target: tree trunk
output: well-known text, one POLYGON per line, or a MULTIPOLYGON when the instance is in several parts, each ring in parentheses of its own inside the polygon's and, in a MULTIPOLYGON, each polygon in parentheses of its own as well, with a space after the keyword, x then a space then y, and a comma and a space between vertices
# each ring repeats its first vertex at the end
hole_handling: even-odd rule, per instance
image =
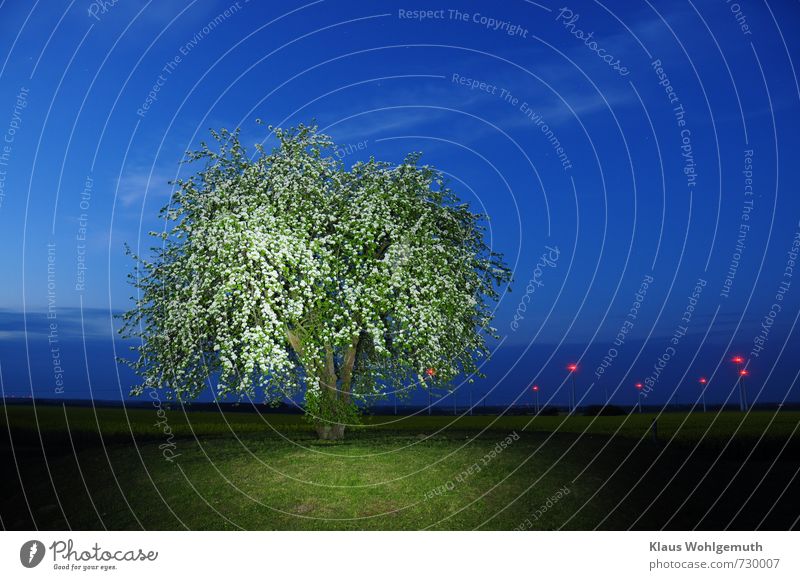
POLYGON ((345 425, 337 423, 320 423, 316 425, 316 431, 319 439, 332 441, 336 440, 340 440, 344 438, 345 425))
POLYGON ((340 397, 340 393, 337 388, 338 379, 336 375, 336 370, 334 364, 333 349, 327 346, 326 351, 326 358, 324 366, 324 375, 320 380, 320 386, 322 394, 321 400, 321 404, 328 407, 323 414, 327 420, 322 420, 317 422, 315 428, 319 439, 333 441, 343 439, 344 435, 345 425, 341 423, 337 422, 338 416, 337 409, 340 397))
POLYGON ((324 371, 324 375, 320 382, 320 387, 323 394, 321 402, 330 406, 333 413, 329 415, 330 421, 319 421, 315 426, 318 437, 322 440, 340 440, 344 438, 345 424, 341 422, 341 405, 350 405, 350 392, 352 376, 359 336, 357 334, 352 340, 350 346, 345 353, 341 373, 341 388, 338 388, 339 378, 336 373, 333 349, 326 346, 326 358, 325 363, 322 367, 324 371))
MULTIPOLYGON (((342 405, 350 405, 350 395, 353 373, 360 333, 358 333, 351 339, 351 343, 345 351, 341 371, 341 388, 338 388, 339 379, 335 362, 335 355, 334 348, 330 345, 325 346, 325 359, 312 365, 319 379, 320 397, 319 403, 323 409, 316 421, 315 427, 318 437, 322 440, 343 440, 346 425, 341 421, 351 413, 342 413, 342 405)), ((304 350, 302 336, 296 330, 287 328, 286 332, 288 341, 293 349, 302 360, 304 350)))

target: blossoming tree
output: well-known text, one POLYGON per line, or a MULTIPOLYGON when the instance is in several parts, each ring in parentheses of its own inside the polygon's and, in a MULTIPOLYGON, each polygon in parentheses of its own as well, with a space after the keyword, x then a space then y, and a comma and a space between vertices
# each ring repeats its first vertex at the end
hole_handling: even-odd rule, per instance
POLYGON ((179 400, 195 397, 210 384, 219 395, 263 396, 273 400, 302 393, 306 412, 322 439, 341 439, 346 425, 358 422, 358 401, 415 383, 427 389, 457 377, 476 375, 478 359, 487 354, 485 340, 496 333, 489 323, 500 286, 509 280, 509 271, 486 244, 481 220, 445 186, 441 174, 410 156, 398 167, 373 160, 357 163, 348 170, 330 155, 334 144, 314 127, 302 126, 289 130, 275 130, 279 145, 269 154, 260 146, 252 159, 246 155, 235 132, 213 133, 218 145, 214 151, 204 143, 188 160, 205 162, 203 169, 189 179, 178 181, 172 200, 162 211, 165 231, 151 234, 162 240, 147 259, 135 255, 136 267, 130 278, 138 291, 133 308, 124 315, 123 336, 137 339, 131 364, 143 380, 132 392, 139 395, 147 388, 160 388, 179 400))

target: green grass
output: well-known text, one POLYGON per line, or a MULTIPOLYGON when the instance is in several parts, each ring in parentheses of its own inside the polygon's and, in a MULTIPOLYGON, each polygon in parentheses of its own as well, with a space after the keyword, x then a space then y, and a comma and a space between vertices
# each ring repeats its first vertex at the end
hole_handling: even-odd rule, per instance
MULTIPOLYGON (((521 448, 499 456, 476 473, 456 481, 460 474, 479 461, 494 447, 495 441, 486 439, 470 443, 464 438, 439 438, 421 441, 413 437, 357 438, 340 445, 316 445, 311 438, 290 443, 274 440, 247 439, 240 441, 216 440, 199 444, 182 440, 175 464, 167 463, 155 445, 143 447, 141 462, 135 450, 114 448, 109 462, 100 455, 79 456, 84 472, 98 474, 107 471, 108 462, 115 466, 117 481, 107 475, 92 483, 91 494, 97 503, 104 506, 120 505, 123 493, 132 509, 106 511, 106 525, 112 528, 136 528, 135 514, 146 529, 186 527, 193 529, 203 528, 294 529, 411 529, 452 527, 459 529, 476 527, 514 500, 531 478, 556 461, 552 453, 541 454, 534 463, 511 476, 500 488, 481 496, 516 468, 520 458, 534 451, 533 441, 519 442, 521 448)), ((546 501, 550 491, 569 483, 571 463, 555 466, 517 508, 503 514, 490 527, 518 526, 522 519, 518 510, 531 511, 546 501)), ((81 525, 92 525, 92 513, 80 519, 81 525)), ((576 489, 573 498, 582 494, 576 489)))
POLYGON ((159 419, 155 409, 78 408, 9 406, 0 415, 1 430, 12 435, 13 445, 3 452, 7 475, 18 463, 23 483, 4 477, 0 515, 7 528, 149 529, 513 529, 523 525, 531 529, 656 528, 662 527, 755 527, 786 488, 779 509, 772 510, 766 527, 789 527, 800 512, 795 504, 798 462, 796 431, 800 413, 663 414, 658 421, 659 441, 653 442, 648 433, 653 416, 646 414, 623 417, 492 417, 366 417, 364 427, 349 430, 345 442, 334 444, 318 442, 308 424, 296 415, 169 410, 159 419), (725 500, 705 517, 710 497, 720 497, 726 484, 725 500), (497 444, 513 433, 519 437, 497 452, 497 444), (747 508, 737 515, 731 507, 745 503, 747 508))

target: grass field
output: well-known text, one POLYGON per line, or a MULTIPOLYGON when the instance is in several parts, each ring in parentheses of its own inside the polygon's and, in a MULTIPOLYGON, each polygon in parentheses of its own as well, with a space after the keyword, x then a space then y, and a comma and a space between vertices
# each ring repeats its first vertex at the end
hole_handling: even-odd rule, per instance
POLYGON ((349 430, 344 443, 320 443, 299 415, 190 411, 177 408, 99 408, 13 405, 0 411, 4 473, 0 515, 4 528, 79 529, 613 529, 641 528, 784 529, 795 526, 800 510, 798 412, 708 413, 665 413, 658 418, 658 439, 651 435, 652 414, 609 417, 470 416, 458 418, 443 416, 369 416, 362 427, 349 430))

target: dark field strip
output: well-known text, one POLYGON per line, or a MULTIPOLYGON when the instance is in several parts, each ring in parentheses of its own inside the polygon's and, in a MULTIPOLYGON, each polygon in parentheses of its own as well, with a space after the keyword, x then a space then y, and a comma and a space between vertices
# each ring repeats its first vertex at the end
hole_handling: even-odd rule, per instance
MULTIPOLYGON (((94 436, 100 431, 105 439, 130 436, 161 439, 166 429, 177 437, 199 437, 256 434, 268 436, 281 432, 311 432, 311 426, 298 414, 285 414, 246 412, 218 412, 185 410, 179 406, 161 407, 161 415, 157 408, 71 407, 45 406, 14 405, 5 407, 0 413, 0 424, 21 432, 63 433, 67 427, 67 416, 70 431, 79 438, 86 434, 94 436)), ((651 424, 656 415, 652 413, 593 417, 583 416, 545 416, 533 418, 525 415, 504 416, 486 415, 462 416, 436 415, 392 416, 364 416, 362 426, 351 428, 349 432, 392 432, 454 430, 477 431, 487 430, 500 432, 521 431, 580 433, 631 438, 649 437, 651 424)), ((709 444, 724 444, 732 439, 780 441, 799 436, 800 411, 775 412, 769 411, 755 411, 748 414, 736 412, 683 413, 667 412, 658 416, 658 437, 692 444, 702 440, 709 444)))

